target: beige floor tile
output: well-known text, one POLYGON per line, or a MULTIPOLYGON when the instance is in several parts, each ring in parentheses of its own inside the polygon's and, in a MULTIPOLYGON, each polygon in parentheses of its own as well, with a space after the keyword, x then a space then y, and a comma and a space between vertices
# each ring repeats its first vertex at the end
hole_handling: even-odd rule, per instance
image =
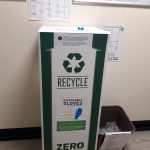
POLYGON ((41 145, 41 140, 17 140, 15 141, 1 141, 0 144, 0 150, 42 150, 41 145))
POLYGON ((133 133, 131 137, 133 138, 131 139, 140 139, 145 138, 146 139, 150 139, 150 131, 143 131, 141 132, 137 132, 133 133))

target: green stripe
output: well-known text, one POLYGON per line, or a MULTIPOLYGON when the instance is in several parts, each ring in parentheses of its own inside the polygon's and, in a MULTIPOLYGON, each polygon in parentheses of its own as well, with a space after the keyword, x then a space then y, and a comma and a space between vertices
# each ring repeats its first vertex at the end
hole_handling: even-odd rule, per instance
POLYGON ((97 34, 93 36, 93 46, 91 46, 95 49, 97 49, 96 55, 95 68, 94 78, 93 91, 92 101, 91 112, 90 128, 89 135, 89 141, 88 150, 95 150, 96 140, 97 133, 97 129, 99 113, 99 109, 101 92, 102 84, 103 72, 105 56, 107 41, 107 39, 108 35, 99 35, 97 34))
POLYGON ((54 37, 53 33, 40 33, 40 37, 41 51, 41 59, 42 77, 42 86, 43 110, 43 121, 44 143, 44 150, 52 150, 52 90, 51 92, 52 86, 52 81, 51 72, 52 68, 51 63, 51 53, 50 49, 53 48, 54 44, 54 42, 52 42, 54 38, 54 37))
POLYGON ((58 121, 57 124, 57 131, 72 131, 85 130, 86 126, 86 120, 78 120, 74 121, 58 121))

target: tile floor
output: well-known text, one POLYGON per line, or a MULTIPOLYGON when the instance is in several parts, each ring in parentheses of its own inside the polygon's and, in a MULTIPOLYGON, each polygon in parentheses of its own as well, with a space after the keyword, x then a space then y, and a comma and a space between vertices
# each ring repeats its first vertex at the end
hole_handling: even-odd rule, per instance
MULTIPOLYGON (((1 141, 0 144, 0 150, 42 150, 41 145, 41 140, 37 140, 38 139, 34 140, 22 140, 18 141, 20 140, 12 141, 1 141)), ((133 140, 142 139, 149 139, 150 141, 150 131, 146 131, 142 132, 134 132, 136 133, 132 134, 132 138, 133 140)))
POLYGON ((41 145, 41 140, 37 140, 38 139, 34 140, 23 140, 9 141, 1 141, 0 144, 0 150, 42 150, 41 145))

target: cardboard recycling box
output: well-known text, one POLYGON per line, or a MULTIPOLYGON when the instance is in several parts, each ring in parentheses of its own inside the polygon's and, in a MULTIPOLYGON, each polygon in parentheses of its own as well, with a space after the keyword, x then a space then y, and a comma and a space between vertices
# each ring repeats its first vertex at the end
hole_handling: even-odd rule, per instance
POLYGON ((93 27, 82 28, 82 29, 75 27, 50 27, 44 26, 39 30, 40 42, 40 50, 41 86, 42 129, 43 145, 43 150, 73 150, 77 149, 86 150, 96 150, 97 139, 99 124, 100 100, 102 81, 104 64, 107 41, 109 32, 93 27))

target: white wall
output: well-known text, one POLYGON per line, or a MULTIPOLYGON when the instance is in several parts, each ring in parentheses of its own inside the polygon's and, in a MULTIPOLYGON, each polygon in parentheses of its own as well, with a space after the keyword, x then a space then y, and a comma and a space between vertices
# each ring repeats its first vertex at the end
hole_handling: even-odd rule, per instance
POLYGON ((27 1, 11 0, 10 1, 4 0, 0 2, 0 128, 10 128, 21 127, 40 126, 40 104, 39 97, 38 52, 38 34, 37 32, 40 26, 44 24, 55 25, 74 25, 78 24, 91 25, 112 24, 121 25, 125 26, 121 48, 121 61, 117 63, 106 62, 106 69, 104 81, 104 86, 102 98, 103 100, 103 105, 121 105, 125 110, 131 119, 132 120, 143 120, 150 119, 150 75, 150 71, 149 67, 150 61, 149 57, 150 53, 150 29, 149 31, 150 23, 150 10, 148 9, 135 8, 117 7, 74 5, 72 6, 71 19, 70 23, 57 23, 28 21, 28 8, 27 1))

